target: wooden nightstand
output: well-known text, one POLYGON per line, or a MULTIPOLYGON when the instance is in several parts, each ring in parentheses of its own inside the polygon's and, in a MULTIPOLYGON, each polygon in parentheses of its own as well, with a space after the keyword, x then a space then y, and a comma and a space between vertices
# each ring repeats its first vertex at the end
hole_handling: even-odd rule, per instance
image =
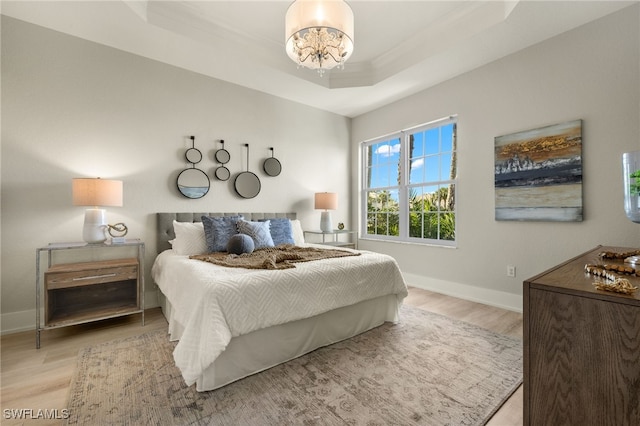
POLYGON ((102 244, 68 243, 51 244, 36 251, 36 347, 40 348, 40 334, 42 330, 70 326, 110 318, 141 313, 141 323, 144 325, 144 243, 139 240, 129 240, 121 244, 102 244), (136 257, 122 258, 94 261, 53 263, 53 252, 61 253, 72 250, 89 250, 93 252, 100 249, 107 249, 111 250, 118 249, 136 250, 136 257), (47 268, 43 275, 40 270, 42 252, 48 253, 47 268), (44 297, 44 325, 41 320, 41 301, 44 297))
POLYGON ((304 231, 305 240, 306 242, 315 243, 312 241, 307 241, 307 235, 315 235, 322 236, 322 241, 317 243, 319 244, 328 245, 336 247, 344 247, 353 249, 357 248, 356 243, 356 232, 348 230, 336 230, 338 229, 329 232, 319 231, 304 231), (341 235, 347 235, 350 239, 347 241, 341 241, 340 238, 341 235), (327 241, 327 236, 331 237, 327 241))

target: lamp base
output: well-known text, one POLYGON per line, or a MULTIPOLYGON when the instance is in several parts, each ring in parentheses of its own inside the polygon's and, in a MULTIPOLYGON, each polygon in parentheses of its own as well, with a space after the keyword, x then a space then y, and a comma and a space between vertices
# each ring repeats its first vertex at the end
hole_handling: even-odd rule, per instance
POLYGON ((103 209, 93 208, 91 209, 86 209, 85 214, 83 230, 83 240, 90 244, 102 244, 107 240, 105 232, 107 224, 106 223, 106 211, 103 209))
POLYGON ((330 211, 325 211, 321 212, 321 220, 320 227, 321 231, 326 232, 332 232, 333 230, 331 215, 330 211))

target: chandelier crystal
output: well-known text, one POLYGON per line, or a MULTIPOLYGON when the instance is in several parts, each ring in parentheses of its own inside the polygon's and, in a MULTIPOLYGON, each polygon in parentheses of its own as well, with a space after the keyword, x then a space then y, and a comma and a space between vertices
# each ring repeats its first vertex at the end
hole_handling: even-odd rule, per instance
POLYGON ((348 4, 342 0, 297 0, 289 6, 286 16, 286 50, 289 57, 300 66, 317 70, 321 76, 327 70, 337 67, 343 70, 345 61, 353 54, 354 24, 353 12, 348 4))

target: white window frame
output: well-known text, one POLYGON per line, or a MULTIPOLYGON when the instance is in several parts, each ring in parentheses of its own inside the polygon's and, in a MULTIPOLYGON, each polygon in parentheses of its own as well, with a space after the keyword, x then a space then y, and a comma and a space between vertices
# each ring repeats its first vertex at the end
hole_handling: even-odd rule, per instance
MULTIPOLYGON (((361 147, 361 178, 360 201, 361 205, 360 214, 360 238, 364 239, 410 243, 451 247, 457 247, 457 235, 451 240, 436 238, 421 238, 409 236, 409 188, 437 185, 446 185, 453 184, 455 189, 455 201, 453 213, 456 221, 455 227, 457 232, 457 211, 459 188, 457 176, 453 179, 445 179, 437 181, 430 181, 410 184, 408 174, 410 157, 409 148, 410 135, 431 129, 445 126, 452 123, 457 127, 457 114, 447 117, 362 142, 361 147), (396 138, 400 139, 400 184, 395 186, 368 188, 367 183, 368 162, 367 155, 367 148, 378 143, 391 140, 396 138), (367 203, 368 192, 373 189, 379 191, 387 190, 391 191, 398 190, 399 230, 399 236, 380 235, 367 233, 368 218, 367 203)), ((457 143, 453 141, 452 153, 456 158, 456 173, 457 171, 457 143)), ((444 152, 439 151, 439 155, 444 152)))

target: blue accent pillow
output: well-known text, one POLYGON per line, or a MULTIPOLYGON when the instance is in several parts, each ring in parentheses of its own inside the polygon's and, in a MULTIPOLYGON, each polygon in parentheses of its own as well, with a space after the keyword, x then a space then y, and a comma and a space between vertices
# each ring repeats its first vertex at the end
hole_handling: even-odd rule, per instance
POLYGON ((270 221, 268 220, 261 222, 251 222, 243 220, 237 221, 237 226, 239 233, 249 235, 253 240, 255 245, 255 249, 266 247, 274 247, 274 243, 270 233, 270 221))
POLYGON ((238 255, 245 253, 253 253, 255 246, 253 239, 249 235, 243 234, 234 234, 229 240, 227 246, 227 252, 238 255))
POLYGON ((236 225, 236 222, 243 219, 243 216, 234 216, 218 217, 202 216, 201 218, 203 223, 207 248, 209 252, 223 252, 227 250, 227 245, 230 238, 234 235, 238 233, 236 225))
MULTIPOLYGON (((277 218, 273 219, 269 219, 271 223, 270 228, 270 232, 274 245, 287 244, 295 244, 291 222, 288 218, 277 218)), ((261 222, 266 220, 262 219, 261 222)))

